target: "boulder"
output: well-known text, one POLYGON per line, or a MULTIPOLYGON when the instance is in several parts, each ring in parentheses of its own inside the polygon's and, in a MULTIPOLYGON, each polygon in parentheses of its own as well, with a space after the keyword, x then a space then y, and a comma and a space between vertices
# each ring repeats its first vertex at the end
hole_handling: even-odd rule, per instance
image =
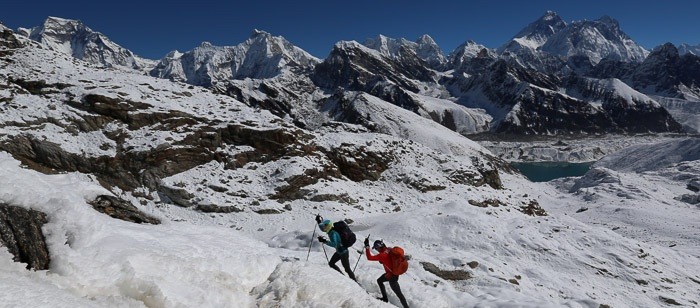
POLYGON ((49 268, 50 260, 49 252, 47 248, 42 230, 42 226, 49 221, 44 213, 34 210, 0 203, 0 243, 14 256, 13 261, 27 263, 27 269, 41 270, 45 270, 49 268))
POLYGON ((419 262, 423 267, 423 269, 429 272, 434 274, 439 277, 446 280, 454 280, 452 281, 461 280, 467 280, 473 278, 468 271, 460 270, 444 270, 433 264, 428 262, 419 262))
POLYGON ((141 212, 133 205, 127 201, 113 196, 105 195, 100 195, 95 200, 88 202, 96 210, 102 213, 109 215, 110 217, 136 223, 141 223, 160 224, 160 220, 149 216, 141 212))

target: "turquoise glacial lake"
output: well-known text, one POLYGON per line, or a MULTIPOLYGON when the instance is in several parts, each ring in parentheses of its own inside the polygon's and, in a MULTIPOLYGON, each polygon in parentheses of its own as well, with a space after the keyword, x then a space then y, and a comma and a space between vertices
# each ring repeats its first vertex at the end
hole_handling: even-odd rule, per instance
POLYGON ((544 182, 559 178, 577 176, 582 176, 589 170, 593 162, 579 163, 557 162, 514 162, 510 164, 517 169, 530 180, 534 182, 544 182))

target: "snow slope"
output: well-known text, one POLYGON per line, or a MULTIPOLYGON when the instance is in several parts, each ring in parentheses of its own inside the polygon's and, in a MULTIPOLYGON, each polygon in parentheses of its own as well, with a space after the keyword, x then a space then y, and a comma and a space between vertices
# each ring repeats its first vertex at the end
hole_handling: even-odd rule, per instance
POLYGON ((628 237, 673 248, 699 257, 700 245, 700 229, 697 223, 700 206, 681 201, 683 196, 697 194, 689 189, 689 183, 700 178, 700 140, 696 138, 680 138, 644 144, 635 145, 607 156, 598 161, 584 177, 555 180, 551 184, 570 195, 557 202, 555 208, 557 212, 572 215, 589 224, 604 226, 628 237))
MULTIPOLYGON (((357 270, 360 287, 326 267, 322 251, 315 245, 308 262, 304 261, 311 227, 315 227, 310 214, 292 212, 281 220, 245 215, 237 218, 245 230, 238 231, 227 226, 204 226, 181 222, 167 222, 159 226, 137 225, 111 219, 90 209, 85 203, 86 198, 105 191, 89 177, 78 174, 44 175, 21 168, 18 162, 3 153, 0 157, 0 201, 48 212, 50 223, 44 227, 54 260, 49 272, 29 272, 9 262, 10 255, 3 253, 2 285, 3 290, 15 290, 15 280, 37 292, 51 295, 50 299, 31 295, 20 297, 4 292, 3 302, 35 307, 111 306, 116 307, 280 307, 386 307, 363 291, 378 292, 374 281, 382 272, 379 265, 361 260, 357 270), (274 237, 262 236, 267 244, 251 238, 255 229, 273 229, 274 237)), ((624 238, 611 231, 583 224, 569 217, 548 216, 527 218, 511 205, 484 209, 445 195, 449 199, 393 214, 354 216, 354 228, 360 237, 371 233, 373 238, 384 238, 389 245, 399 244, 412 255, 411 268, 400 280, 411 307, 598 307, 601 302, 616 307, 658 306, 660 295, 688 304, 699 300, 690 279, 700 279, 691 270, 698 263, 686 254, 669 249, 624 238), (420 262, 430 262, 445 270, 465 269, 473 278, 462 281, 448 281, 421 269, 420 262), (465 266, 471 260, 479 263, 473 270, 465 266)), ((485 192, 478 190, 468 194, 477 198, 485 192)), ((327 211, 328 217, 339 218, 341 214, 327 211)), ((399 201, 409 201, 396 194, 399 201)), ((390 294, 392 304, 399 304, 390 294)))

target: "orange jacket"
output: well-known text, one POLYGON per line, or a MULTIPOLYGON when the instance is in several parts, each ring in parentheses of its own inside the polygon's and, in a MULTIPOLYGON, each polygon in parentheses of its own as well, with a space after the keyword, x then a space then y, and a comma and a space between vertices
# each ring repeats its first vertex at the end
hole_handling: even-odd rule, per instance
POLYGON ((390 267, 391 265, 391 261, 390 257, 388 253, 388 248, 385 248, 376 255, 372 255, 369 248, 365 248, 366 256, 369 261, 377 261, 383 265, 385 272, 385 277, 388 279, 394 276, 390 267))

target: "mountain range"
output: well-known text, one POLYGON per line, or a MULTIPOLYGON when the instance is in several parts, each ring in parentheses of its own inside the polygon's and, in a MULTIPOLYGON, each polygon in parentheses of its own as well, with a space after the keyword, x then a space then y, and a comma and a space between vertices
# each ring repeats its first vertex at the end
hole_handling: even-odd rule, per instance
POLYGON ((401 286, 411 307, 653 307, 667 305, 699 305, 697 208, 700 201, 700 141, 681 134, 646 134, 692 129, 697 109, 697 56, 667 44, 645 54, 631 44, 612 18, 566 24, 550 11, 497 50, 468 41, 446 56, 428 35, 412 41, 381 36, 362 42, 338 41, 326 59, 315 58, 284 39, 256 29, 247 41, 235 46, 214 46, 206 42, 188 52, 173 51, 158 61, 141 58, 75 20, 49 18, 42 26, 14 31, 0 25, 0 291, 0 302, 9 307, 386 307, 399 301, 390 292, 389 304, 375 299, 382 266, 355 253, 363 238, 380 239, 411 254, 409 271, 401 277, 401 286), (610 134, 622 153, 607 155, 585 175, 540 184, 529 181, 501 157, 552 157, 565 154, 586 161, 608 154, 606 146, 590 143, 590 150, 580 149, 581 136, 606 133, 644 133, 638 146, 630 147, 626 136, 610 134), (315 240, 323 235, 313 218, 318 214, 348 223, 359 239, 349 254, 358 274, 356 283, 327 266, 333 252, 315 240), (544 138, 529 149, 514 147, 494 138, 501 155, 468 138, 476 133, 515 136, 556 134, 557 142, 544 138), (594 29, 607 41, 605 50, 593 51, 583 38, 594 29))
POLYGON ((357 97, 346 93, 363 92, 428 118, 464 135, 483 133, 550 135, 561 134, 635 133, 696 131, 698 127, 687 114, 689 108, 677 110, 666 104, 670 100, 692 102, 700 101, 697 48, 687 45, 677 47, 667 44, 649 52, 624 33, 616 20, 608 16, 592 21, 576 21, 568 24, 551 10, 518 32, 510 41, 493 50, 469 40, 446 56, 430 36, 424 35, 415 41, 378 36, 364 42, 344 41, 335 44, 326 60, 317 59, 285 39, 256 29, 249 39, 235 46, 214 46, 207 42, 187 52, 172 51, 158 61, 143 59, 77 21, 50 17, 42 25, 29 29, 20 28, 17 32, 52 49, 97 65, 139 70, 152 76, 210 88, 219 93, 230 95, 250 105, 267 109, 279 116, 290 116, 300 127, 316 127, 331 118, 358 124, 370 122, 353 110, 353 101, 333 107, 338 97, 357 97))

